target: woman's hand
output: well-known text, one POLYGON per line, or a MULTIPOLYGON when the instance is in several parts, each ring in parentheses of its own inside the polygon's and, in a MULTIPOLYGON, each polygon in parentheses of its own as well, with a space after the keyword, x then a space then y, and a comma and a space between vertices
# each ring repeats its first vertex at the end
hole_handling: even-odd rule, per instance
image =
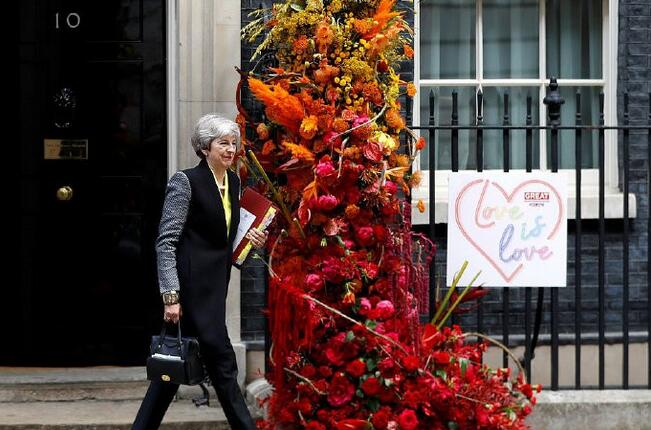
POLYGON ((255 248, 262 248, 264 245, 268 237, 268 232, 259 230, 259 229, 254 227, 249 230, 246 236, 251 242, 255 248))
POLYGON ((167 322, 178 323, 182 314, 182 310, 180 304, 175 304, 173 305, 165 305, 164 310, 164 320, 167 322))

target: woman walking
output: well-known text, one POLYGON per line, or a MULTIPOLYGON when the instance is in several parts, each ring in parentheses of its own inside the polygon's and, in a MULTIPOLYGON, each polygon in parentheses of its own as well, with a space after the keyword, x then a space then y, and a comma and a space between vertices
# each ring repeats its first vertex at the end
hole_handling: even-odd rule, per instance
MULTIPOLYGON (((239 128, 236 123, 214 114, 209 114, 199 118, 190 141, 200 161, 196 167, 175 173, 168 182, 156 246, 159 284, 164 307, 164 321, 175 323, 182 319, 183 333, 198 337, 203 361, 229 423, 233 429, 251 430, 255 427, 237 382, 237 366, 234 352, 227 331, 225 320, 226 297, 230 277, 232 246, 239 223, 239 202, 240 182, 238 176, 230 169, 240 142, 239 128)), ((139 410, 132 429, 139 430, 158 428, 169 405, 178 389, 178 385, 161 381, 152 381, 139 410)), ((255 228, 247 234, 254 247, 262 247, 267 236, 255 228)))

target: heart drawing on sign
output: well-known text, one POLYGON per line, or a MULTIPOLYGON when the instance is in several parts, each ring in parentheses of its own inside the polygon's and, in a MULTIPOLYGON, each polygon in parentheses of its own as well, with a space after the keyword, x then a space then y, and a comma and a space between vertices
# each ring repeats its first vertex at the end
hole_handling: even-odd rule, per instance
POLYGON ((549 244, 559 231, 564 217, 564 203, 558 190, 551 183, 538 179, 526 180, 518 184, 509 192, 496 181, 485 179, 477 179, 467 183, 457 195, 454 208, 456 225, 463 236, 488 262, 500 275, 507 284, 511 283, 527 264, 548 259, 554 254, 549 244), (462 217, 461 211, 463 207, 474 207, 474 217, 462 217), (523 210, 523 205, 546 207, 546 211, 523 210), (477 200, 469 202, 463 200, 470 198, 477 200), (478 240, 479 236, 485 239, 478 240))

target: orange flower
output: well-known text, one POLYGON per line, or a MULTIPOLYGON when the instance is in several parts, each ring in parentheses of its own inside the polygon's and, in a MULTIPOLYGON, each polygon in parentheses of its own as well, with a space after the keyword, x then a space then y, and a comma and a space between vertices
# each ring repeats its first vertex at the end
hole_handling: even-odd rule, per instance
POLYGON ((250 77, 248 80, 250 90, 258 100, 260 100, 266 107, 265 112, 269 119, 285 127, 294 133, 297 133, 301 122, 304 116, 304 110, 303 106, 298 98, 292 95, 279 84, 270 87, 260 80, 250 77))
POLYGON ((265 156, 270 154, 277 148, 272 140, 269 140, 265 142, 262 148, 262 155, 266 155, 265 156))
POLYGON ((311 140, 316 134, 318 130, 318 119, 315 115, 310 115, 305 117, 301 123, 300 128, 300 136, 307 140, 311 140))
POLYGON ((349 128, 349 126, 347 122, 341 118, 335 118, 332 125, 334 131, 338 132, 336 133, 341 133, 345 131, 349 128))
POLYGON ((256 129, 259 139, 264 141, 268 139, 269 137, 269 130, 265 123, 260 123, 257 127, 256 129))
POLYGON ((422 136, 420 136, 417 141, 416 145, 416 149, 419 150, 421 150, 425 147, 426 143, 425 138, 422 136))
POLYGON ((302 52, 306 50, 309 46, 309 41, 305 35, 301 35, 300 37, 293 42, 293 49, 298 52, 302 52))
POLYGON ((426 208, 425 207, 424 201, 421 199, 419 199, 417 205, 417 207, 420 213, 424 213, 426 208))
POLYGON ((413 82, 408 82, 407 85, 407 94, 409 97, 413 97, 416 95, 417 91, 416 87, 413 82))
POLYGON ((349 291, 344 295, 342 303, 345 304, 355 304, 355 299, 356 301, 355 294, 351 291, 349 291))
POLYGON ((408 44, 404 44, 403 46, 403 50, 406 57, 411 59, 414 55, 414 52, 413 48, 409 45, 408 44))
POLYGON ((359 207, 353 204, 346 206, 345 213, 345 217, 350 220, 356 219, 359 214, 360 210, 360 208, 359 207))
POLYGON ((415 188, 419 187, 421 183, 422 179, 422 171, 418 170, 412 174, 409 183, 410 187, 415 188))
POLYGON ((334 32, 327 21, 323 20, 317 27, 316 32, 316 41, 319 46, 319 50, 322 54, 327 51, 327 47, 331 44, 334 39, 334 32))
POLYGON ((386 112, 385 119, 388 126, 398 131, 404 128, 405 124, 401 116, 399 111, 395 108, 391 108, 386 112))
POLYGON ((405 167, 410 165, 410 161, 408 156, 405 154, 397 154, 393 152, 390 157, 391 164, 400 167, 405 167))

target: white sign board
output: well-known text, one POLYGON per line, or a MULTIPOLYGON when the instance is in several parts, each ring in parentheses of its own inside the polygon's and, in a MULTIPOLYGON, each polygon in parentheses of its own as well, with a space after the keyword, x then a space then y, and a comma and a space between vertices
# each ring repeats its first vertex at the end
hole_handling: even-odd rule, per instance
POLYGON ((553 173, 500 173, 496 172, 470 173, 450 173, 449 182, 447 271, 447 286, 451 285, 453 277, 465 261, 470 262, 460 286, 467 282, 481 269, 477 283, 493 287, 511 286, 518 287, 566 287, 567 249, 567 182, 565 174, 553 173))

